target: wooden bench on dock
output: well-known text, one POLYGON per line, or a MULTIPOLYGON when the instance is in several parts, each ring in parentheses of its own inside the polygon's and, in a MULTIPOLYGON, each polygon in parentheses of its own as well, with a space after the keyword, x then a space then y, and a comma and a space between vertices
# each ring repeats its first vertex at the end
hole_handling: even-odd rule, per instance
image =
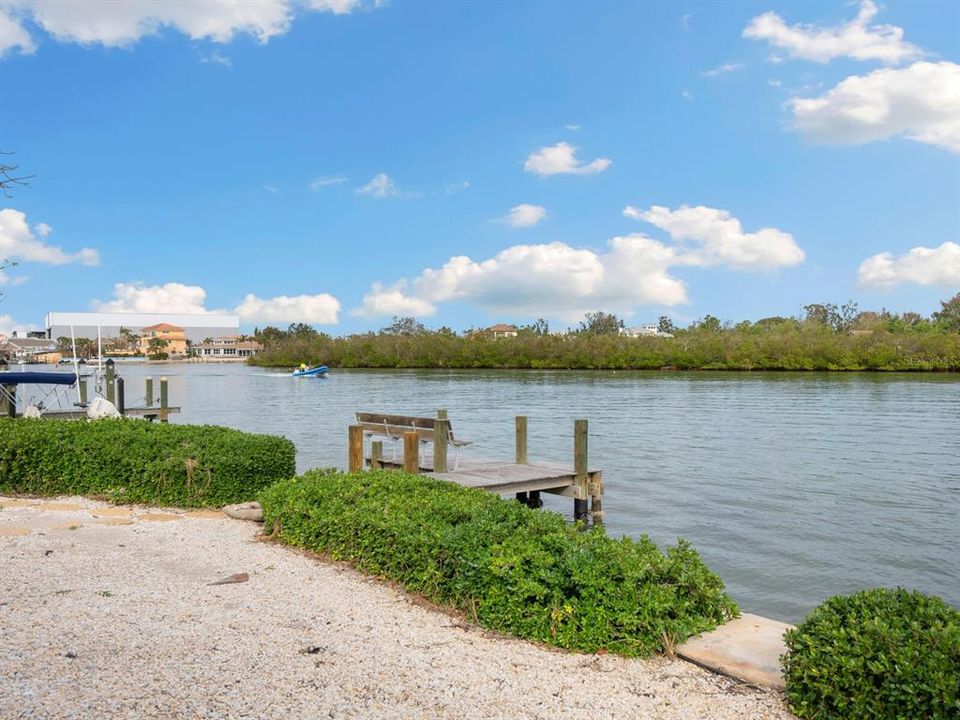
MULTIPOLYGON (((397 459, 397 445, 404 437, 406 433, 413 432, 417 434, 420 444, 436 442, 437 418, 363 412, 356 412, 357 423, 363 428, 364 437, 385 437, 393 442, 393 458, 397 459)), ((450 419, 442 418, 446 424, 446 444, 454 448, 455 453, 454 464, 454 470, 458 468, 460 448, 472 445, 472 441, 455 438, 450 419)))

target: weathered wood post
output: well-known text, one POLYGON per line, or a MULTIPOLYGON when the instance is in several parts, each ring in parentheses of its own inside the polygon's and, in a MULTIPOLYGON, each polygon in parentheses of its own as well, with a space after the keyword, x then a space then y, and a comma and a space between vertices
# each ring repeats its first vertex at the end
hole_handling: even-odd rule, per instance
POLYGON ((88 403, 88 391, 87 378, 85 377, 78 378, 79 397, 81 405, 86 406, 88 403))
POLYGON ((577 419, 574 425, 574 465, 576 477, 576 493, 574 503, 574 520, 579 521, 585 521, 588 516, 589 479, 588 474, 588 422, 584 419, 577 419))
POLYGON ((164 375, 160 379, 160 403, 161 411, 159 417, 160 421, 164 423, 169 422, 169 415, 167 411, 168 405, 168 380, 164 375))
POLYGON ((149 375, 145 380, 145 407, 153 407, 153 378, 149 375))
POLYGON ((122 377, 117 377, 115 381, 116 383, 116 405, 117 409, 121 415, 125 415, 125 384, 122 377))
POLYGON ((110 402, 115 404, 115 389, 114 385, 115 379, 115 361, 111 358, 106 361, 106 376, 105 380, 106 384, 106 399, 110 402))
POLYGON ((350 425, 348 429, 348 472, 357 472, 363 469, 363 427, 360 425, 350 425))
MULTIPOLYGON (((515 463, 519 465, 528 463, 527 454, 527 416, 515 416, 515 463)), ((516 492, 515 497, 518 502, 529 505, 529 494, 526 492, 516 492)))
POLYGON ((434 423, 433 462, 434 473, 447 473, 447 445, 449 437, 449 422, 446 409, 440 409, 437 414, 437 418, 434 423))
POLYGON ((12 418, 16 418, 16 401, 17 385, 2 385, 4 393, 0 394, 0 414, 12 418))
POLYGON ((405 472, 416 474, 419 473, 419 436, 417 432, 405 432, 403 436, 404 442, 403 468, 405 472))
POLYGON ((373 441, 371 444, 371 469, 382 469, 383 447, 382 441, 373 441))

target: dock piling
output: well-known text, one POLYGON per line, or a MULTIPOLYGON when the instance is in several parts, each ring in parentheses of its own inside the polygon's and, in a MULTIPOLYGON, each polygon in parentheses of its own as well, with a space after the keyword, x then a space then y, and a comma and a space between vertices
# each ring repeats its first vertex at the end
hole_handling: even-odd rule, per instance
POLYGON ((383 441, 373 441, 371 444, 371 469, 382 469, 383 447, 383 441))
POLYGON ((80 404, 85 407, 88 403, 88 392, 87 377, 82 377, 78 379, 79 395, 80 404))
POLYGON ((116 387, 116 405, 117 409, 121 415, 125 415, 125 384, 122 377, 118 377, 115 379, 116 387))
POLYGON ((357 472, 363 469, 363 429, 361 425, 350 425, 348 431, 348 472, 357 472))
POLYGON ((449 436, 449 422, 446 409, 439 409, 437 415, 434 425, 433 458, 434 464, 434 472, 444 473, 447 472, 447 444, 449 436))
POLYGON ((115 361, 110 357, 105 364, 106 370, 105 375, 106 389, 105 387, 106 398, 108 401, 115 404, 115 388, 114 384, 115 380, 115 361))
POLYGON ((168 381, 167 377, 163 376, 160 379, 160 401, 161 411, 159 417, 160 421, 164 423, 169 422, 169 417, 166 410, 169 406, 168 401, 168 381))
POLYGON ((145 380, 145 407, 153 407, 153 378, 149 376, 145 380))
POLYGON ((403 436, 404 445, 403 458, 403 468, 405 472, 416 474, 419 473, 419 436, 417 432, 405 432, 403 436))
POLYGON ((588 421, 584 419, 576 419, 574 425, 574 467, 576 478, 576 495, 574 501, 574 520, 579 521, 586 521, 588 517, 589 478, 588 473, 588 421))

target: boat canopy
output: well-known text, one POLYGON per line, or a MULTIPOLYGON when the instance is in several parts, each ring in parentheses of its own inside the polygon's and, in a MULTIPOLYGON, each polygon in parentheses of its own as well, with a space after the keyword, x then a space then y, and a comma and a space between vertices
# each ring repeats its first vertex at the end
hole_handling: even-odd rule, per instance
POLYGON ((72 385, 76 383, 77 377, 76 373, 13 371, 8 372, 0 372, 0 385, 38 384, 61 385, 72 385))

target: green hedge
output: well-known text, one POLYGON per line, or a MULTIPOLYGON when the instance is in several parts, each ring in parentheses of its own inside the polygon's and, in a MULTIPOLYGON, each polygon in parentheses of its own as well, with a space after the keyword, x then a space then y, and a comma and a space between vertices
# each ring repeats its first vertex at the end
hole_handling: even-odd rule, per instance
POLYGON ((626 655, 647 655, 661 651, 699 631, 709 630, 739 612, 720 581, 703 563, 698 554, 682 541, 662 554, 650 540, 611 539, 600 529, 581 531, 553 512, 536 511, 485 492, 414 475, 385 471, 345 474, 332 471, 314 471, 268 488, 259 496, 265 512, 265 530, 281 541, 350 562, 368 572, 393 580, 439 604, 456 606, 487 628, 590 653, 602 649, 626 655))
POLYGON ((788 651, 782 659, 789 703, 800 718, 866 720, 943 720, 960 718, 960 613, 938 598, 904 590, 871 589, 848 596, 837 596, 816 607, 799 626, 784 635, 788 651))
POLYGON ((0 492, 45 495, 78 494, 104 497, 113 501, 187 507, 208 507, 253 500, 260 489, 280 479, 295 476, 295 448, 290 441, 278 437, 250 434, 222 427, 162 424, 130 419, 86 421, 10 419, 0 419, 0 492))

